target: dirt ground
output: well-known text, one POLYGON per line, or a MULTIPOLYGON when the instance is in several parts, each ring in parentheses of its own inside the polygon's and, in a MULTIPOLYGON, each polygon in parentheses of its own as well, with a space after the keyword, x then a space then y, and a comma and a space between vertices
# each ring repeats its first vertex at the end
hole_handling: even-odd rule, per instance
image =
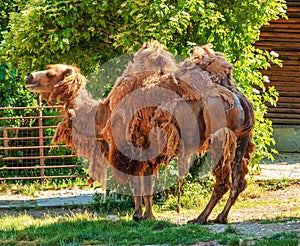
MULTIPOLYGON (((247 197, 246 194, 241 198, 246 202, 251 201, 257 202, 258 205, 254 207, 237 208, 233 206, 229 214, 229 224, 236 229, 236 231, 250 238, 252 237, 259 238, 282 232, 287 232, 296 231, 300 246, 300 182, 285 188, 274 191, 266 191, 258 197, 247 197), (276 219, 277 223, 271 223, 276 219), (291 218, 290 214, 295 214, 291 218)), ((189 220, 196 217, 193 215, 186 215, 184 216, 176 216, 172 218, 172 222, 180 224, 184 224, 189 220)), ((212 224, 214 225, 205 225, 215 232, 224 232, 229 225, 212 224)), ((216 217, 217 213, 213 212, 211 218, 216 217)))

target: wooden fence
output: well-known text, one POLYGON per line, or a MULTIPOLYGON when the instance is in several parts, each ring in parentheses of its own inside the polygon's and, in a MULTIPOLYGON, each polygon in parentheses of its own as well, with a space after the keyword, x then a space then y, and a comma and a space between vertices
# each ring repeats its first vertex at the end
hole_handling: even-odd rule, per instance
POLYGON ((283 61, 283 67, 281 68, 275 65, 267 70, 261 72, 269 77, 271 81, 269 85, 273 85, 279 93, 279 100, 276 108, 270 105, 267 117, 271 119, 275 125, 300 125, 300 68, 299 70, 300 62, 300 1, 287 0, 287 14, 289 18, 288 20, 282 19, 270 22, 270 24, 261 28, 260 40, 255 44, 259 48, 274 51, 279 54, 279 58, 283 61))
POLYGON ((65 145, 52 145, 51 140, 58 123, 61 119, 59 112, 60 106, 39 106, 35 107, 18 107, 8 108, 0 107, 0 181, 15 180, 33 180, 42 179, 65 178, 69 178, 86 177, 82 168, 80 160, 73 155, 65 145), (14 111, 15 117, 5 117, 9 111, 14 111))

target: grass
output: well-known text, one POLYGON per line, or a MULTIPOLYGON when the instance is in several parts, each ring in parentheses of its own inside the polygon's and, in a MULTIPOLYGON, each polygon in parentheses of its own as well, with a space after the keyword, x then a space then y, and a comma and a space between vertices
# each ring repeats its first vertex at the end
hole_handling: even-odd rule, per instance
MULTIPOLYGON (((172 222, 168 218, 175 214, 174 209, 177 205, 177 197, 169 193, 169 197, 164 201, 156 202, 154 208, 156 216, 160 218, 167 218, 154 221, 148 220, 138 223, 131 220, 132 209, 133 205, 130 197, 124 200, 118 201, 111 199, 103 201, 101 197, 95 196, 95 203, 91 204, 91 208, 98 213, 84 211, 77 213, 67 213, 63 216, 46 214, 43 218, 35 218, 28 214, 20 213, 16 215, 4 215, 0 216, 0 245, 97 245, 95 244, 107 245, 187 245, 199 242, 214 241, 226 245, 279 245, 297 246, 298 242, 296 232, 275 234, 268 237, 250 239, 239 233, 237 229, 232 225, 228 225, 222 232, 216 233, 212 232, 207 226, 197 225, 180 225, 172 222), (106 214, 116 214, 120 215, 119 220, 115 221, 106 220, 106 214), (101 201, 101 206, 97 203, 97 199, 101 201)), ((259 197, 266 192, 287 187, 294 183, 283 180, 262 183, 249 180, 249 185, 246 191, 235 204, 234 209, 238 210, 244 208, 264 208, 269 205, 281 202, 275 199, 265 201, 263 200, 259 201, 251 199, 247 199, 247 197, 259 197)), ((207 193, 201 185, 195 183, 186 186, 182 199, 182 215, 198 214, 204 207, 208 199, 207 193)), ((298 210, 291 211, 277 219, 272 219, 260 222, 262 223, 283 223, 282 217, 287 217, 299 222, 300 214, 299 208, 298 210)), ((214 213, 218 213, 224 206, 226 199, 225 197, 216 208, 214 213)), ((36 190, 33 186, 32 190, 36 190)))
POLYGON ((175 245, 185 243, 191 244, 200 241, 204 241, 214 239, 221 240, 229 243, 232 237, 210 233, 209 230, 198 225, 178 226, 178 225, 163 221, 144 221, 140 223, 123 219, 116 222, 109 221, 86 213, 84 214, 76 215, 69 217, 57 218, 49 217, 45 219, 34 219, 28 215, 24 215, 20 217, 14 217, 6 216, 0 219, 0 243, 8 245, 71 245, 98 244, 121 245, 146 244, 163 244, 175 245))
POLYGON ((269 237, 265 237, 262 239, 254 243, 256 244, 253 245, 258 246, 266 246, 270 245, 270 246, 274 245, 278 246, 295 245, 295 246, 299 245, 298 243, 297 236, 296 232, 292 232, 290 233, 280 233, 273 235, 269 237))
MULTIPOLYGON (((0 218, 0 245, 88 245, 98 244, 113 245, 177 245, 187 245, 199 242, 214 241, 227 245, 248 245, 249 240, 237 233, 237 231, 229 225, 223 233, 212 233, 207 227, 199 225, 179 225, 165 221, 155 221, 147 220, 139 223, 125 218, 115 222, 106 220, 102 217, 99 217, 85 212, 85 213, 61 217, 60 216, 54 217, 49 216, 42 219, 35 219, 29 215, 15 216, 4 216, 0 218)), ((297 245, 297 241, 295 233, 280 233, 257 241, 254 245, 297 245)))

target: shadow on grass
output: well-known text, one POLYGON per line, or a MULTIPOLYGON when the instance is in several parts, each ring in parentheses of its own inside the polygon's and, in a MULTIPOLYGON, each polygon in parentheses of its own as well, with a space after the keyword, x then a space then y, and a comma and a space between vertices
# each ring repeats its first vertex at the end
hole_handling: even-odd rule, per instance
MULTIPOLYGON (((248 245, 248 239, 234 230, 228 229, 221 233, 212 233, 206 226, 198 225, 179 225, 165 221, 158 221, 148 220, 140 222, 122 220, 114 221, 108 221, 102 218, 86 214, 76 215, 71 216, 57 217, 54 218, 34 219, 30 215, 17 216, 8 216, 0 217, 0 245, 94 245, 98 244, 105 245, 155 245, 188 245, 200 242, 215 242, 207 245, 248 245)), ((296 233, 280 233, 268 238, 263 238, 253 245, 289 245, 293 246, 298 244, 296 233)))

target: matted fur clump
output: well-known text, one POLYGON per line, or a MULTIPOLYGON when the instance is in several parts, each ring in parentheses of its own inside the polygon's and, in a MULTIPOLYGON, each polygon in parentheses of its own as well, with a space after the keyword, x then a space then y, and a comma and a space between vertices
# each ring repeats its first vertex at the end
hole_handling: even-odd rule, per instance
POLYGON ((52 141, 54 143, 65 142, 74 152, 75 148, 72 138, 72 121, 76 116, 74 109, 75 105, 75 101, 81 91, 85 88, 86 84, 86 78, 80 73, 75 73, 66 77, 61 81, 56 84, 48 99, 48 103, 52 103, 58 100, 60 104, 63 105, 62 113, 64 117, 63 121, 59 124, 55 134, 52 141))
POLYGON ((57 83, 54 87, 54 91, 50 94, 48 101, 50 103, 58 99, 60 103, 65 106, 66 109, 70 109, 69 108, 74 106, 72 104, 78 95, 79 95, 80 91, 84 89, 86 85, 87 80, 86 79, 82 74, 77 72, 66 77, 61 81, 57 83))
MULTIPOLYGON (((96 116, 99 105, 97 101, 93 100, 85 89, 87 79, 80 73, 75 73, 67 77, 56 85, 53 92, 50 94, 49 101, 53 101, 57 100, 64 106, 62 112, 64 119, 58 126, 52 141, 54 143, 60 143, 64 142, 78 156, 88 159, 89 163, 88 173, 93 181, 98 181, 105 188, 106 169, 108 164, 105 155, 108 148, 106 142, 100 139, 97 139, 96 129, 101 130, 96 125, 96 116)), ((106 109, 104 116, 108 116, 106 109)), ((101 115, 101 110, 97 113, 101 115)), ((101 109, 108 108, 104 106, 101 109)))
POLYGON ((210 44, 205 44, 207 45, 197 46, 194 48, 192 53, 188 60, 194 63, 204 70, 208 72, 211 76, 212 81, 220 84, 224 83, 224 79, 226 78, 227 82, 226 86, 235 86, 232 75, 233 65, 226 60, 222 53, 218 52, 216 52, 212 49, 214 45, 210 44))
MULTIPOLYGON (((253 107, 251 103, 247 98, 238 88, 234 81, 233 76, 233 65, 226 60, 222 53, 213 51, 213 44, 207 44, 205 45, 195 47, 190 57, 186 59, 186 63, 192 62, 198 66, 203 70, 208 72, 212 81, 226 88, 230 91, 234 93, 238 99, 244 112, 245 116, 244 124, 242 128, 239 133, 235 133, 240 136, 246 135, 250 133, 253 127, 254 123, 254 118, 253 107)), ((249 151, 255 147, 252 142, 251 144, 253 146, 249 147, 249 151)), ((233 116, 232 119, 236 119, 233 116)), ((234 125, 234 122, 230 123, 234 125)))

